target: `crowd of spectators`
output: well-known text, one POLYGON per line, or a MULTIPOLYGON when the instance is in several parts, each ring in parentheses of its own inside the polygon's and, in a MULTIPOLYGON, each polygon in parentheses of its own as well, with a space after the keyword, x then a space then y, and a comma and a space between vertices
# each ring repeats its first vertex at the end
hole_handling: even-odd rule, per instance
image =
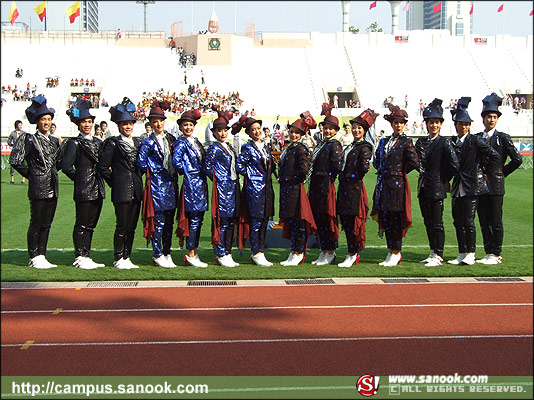
POLYGON ((47 80, 46 87, 49 88, 53 88, 59 86, 59 79, 58 77, 54 78, 48 77, 47 80))
POLYGON ((187 54, 183 48, 184 47, 179 47, 177 50, 177 54, 179 54, 179 65, 183 68, 187 68, 193 65, 196 65, 196 58, 195 54, 191 53, 192 54, 187 54))
POLYGON ((99 95, 95 93, 73 93, 70 98, 69 102, 68 107, 71 108, 75 105, 78 100, 88 100, 90 101, 93 108, 99 108, 100 100, 99 95))
POLYGON ((95 80, 93 79, 89 80, 88 78, 84 79, 82 77, 79 81, 76 77, 75 79, 71 79, 70 86, 72 87, 76 87, 80 86, 81 87, 85 86, 89 87, 94 87, 95 85, 95 80))
POLYGON ((11 95, 13 101, 30 101, 32 97, 36 95, 37 87, 35 83, 32 87, 28 81, 25 89, 21 88, 19 89, 18 85, 14 85, 13 87, 10 85, 6 86, 4 84, 1 88, 2 95, 11 95))

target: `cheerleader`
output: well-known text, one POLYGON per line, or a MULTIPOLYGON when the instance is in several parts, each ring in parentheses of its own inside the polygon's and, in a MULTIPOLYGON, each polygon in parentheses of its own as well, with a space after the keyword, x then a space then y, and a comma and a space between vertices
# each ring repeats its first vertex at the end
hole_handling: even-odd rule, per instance
POLYGON ((326 116, 323 122, 323 139, 313 150, 310 159, 308 175, 309 179, 309 199, 315 222, 316 222, 321 252, 317 260, 313 261, 312 264, 319 265, 327 265, 332 263, 336 257, 335 251, 339 234, 336 211, 336 198, 334 181, 341 170, 342 162, 342 147, 340 142, 334 137, 340 129, 338 118, 330 114, 331 106, 324 102, 322 114, 326 116))
POLYGON ((184 262, 194 267, 204 268, 209 265, 201 261, 197 253, 204 214, 208 209, 208 192, 206 176, 204 172, 204 164, 206 157, 206 152, 197 138, 193 137, 194 128, 201 114, 197 108, 183 113, 177 123, 182 134, 174 143, 173 158, 173 164, 177 173, 184 176, 177 207, 178 211, 177 216, 178 225, 176 233, 180 240, 181 247, 183 244, 183 238, 186 237, 186 247, 187 251, 184 257, 184 262))
POLYGON ((274 171, 274 163, 269 150, 263 140, 262 121, 242 116, 240 120, 233 125, 232 132, 240 130, 244 127, 251 140, 242 146, 237 162, 237 172, 245 177, 245 182, 243 188, 244 198, 241 203, 240 228, 240 239, 239 244, 240 250, 249 231, 250 233, 251 259, 256 265, 268 267, 274 265, 266 259, 264 254, 266 230, 269 219, 274 215, 274 194, 271 175, 274 171))
POLYGON ((236 167, 237 156, 233 148, 226 143, 228 136, 229 122, 234 113, 220 111, 218 118, 213 121, 213 125, 211 129, 216 141, 208 147, 204 168, 205 174, 213 181, 212 198, 212 237, 217 263, 224 267, 235 267, 239 265, 232 258, 231 251, 233 240, 235 222, 238 216, 239 182, 236 167))
POLYGON ((378 115, 372 109, 367 109, 357 117, 349 121, 351 125, 354 141, 344 149, 343 154, 342 168, 339 177, 337 204, 337 212, 340 217, 341 224, 347 239, 348 254, 343 262, 337 266, 347 268, 358 264, 360 257, 360 252, 365 246, 365 225, 369 210, 367 194, 363 179, 369 169, 372 156, 372 145, 364 140, 364 136, 374 123, 378 115))
POLYGON ((304 255, 307 245, 308 236, 315 233, 317 229, 306 192, 304 186, 308 169, 308 151, 306 147, 300 140, 310 128, 316 126, 315 122, 309 113, 307 117, 302 114, 300 119, 289 125, 289 133, 290 143, 281 154, 279 166, 280 200, 279 212, 280 216, 280 223, 284 226, 283 237, 291 240, 291 251, 287 260, 279 264, 286 266, 295 266, 304 261, 304 255))

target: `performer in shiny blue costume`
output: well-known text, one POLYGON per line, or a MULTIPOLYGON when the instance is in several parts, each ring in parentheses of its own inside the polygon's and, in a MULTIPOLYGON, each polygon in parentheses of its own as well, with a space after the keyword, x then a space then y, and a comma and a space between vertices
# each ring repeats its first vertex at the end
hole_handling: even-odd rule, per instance
POLYGON ((174 138, 164 130, 164 122, 166 118, 163 110, 159 105, 154 104, 148 117, 153 130, 151 135, 142 142, 136 164, 144 171, 149 170, 154 209, 154 219, 155 231, 152 238, 153 254, 153 260, 156 265, 168 268, 176 267, 170 255, 172 238, 173 221, 176 205, 176 182, 174 168, 172 164, 172 146, 174 138))
POLYGON ((228 126, 229 118, 221 116, 213 121, 212 132, 217 140, 208 148, 204 167, 205 173, 212 181, 216 178, 216 186, 218 194, 218 205, 212 204, 212 208, 217 207, 220 219, 220 243, 215 245, 215 253, 219 264, 226 267, 234 267, 240 265, 232 259, 231 250, 233 241, 234 227, 238 213, 239 181, 236 169, 237 156, 233 148, 225 142, 228 136, 228 126))
POLYGON ((173 165, 178 174, 183 175, 183 182, 182 186, 184 201, 185 218, 187 218, 189 229, 186 236, 186 245, 187 253, 184 258, 185 263, 193 266, 202 268, 207 267, 206 263, 201 262, 197 254, 201 229, 204 217, 204 213, 208 210, 208 194, 207 181, 203 166, 206 158, 206 153, 200 142, 193 135, 194 128, 201 115, 200 111, 195 109, 184 112, 177 123, 183 135, 179 137, 174 143, 173 156, 173 165))
POLYGON ((263 140, 263 133, 261 127, 262 121, 243 116, 232 128, 232 132, 245 128, 246 132, 252 139, 242 146, 237 163, 237 172, 246 177, 246 183, 244 187, 250 230, 251 259, 256 265, 263 266, 273 265, 264 256, 266 231, 269 218, 274 215, 274 194, 271 175, 274 171, 274 163, 269 150, 265 146, 263 140))

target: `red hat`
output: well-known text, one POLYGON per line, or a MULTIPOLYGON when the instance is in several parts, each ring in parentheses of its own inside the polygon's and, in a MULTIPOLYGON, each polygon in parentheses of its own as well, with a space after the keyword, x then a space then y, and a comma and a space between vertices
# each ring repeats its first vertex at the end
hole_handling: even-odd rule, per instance
POLYGON ((241 129, 245 128, 246 133, 248 134, 248 129, 251 125, 255 123, 259 123, 261 127, 262 123, 262 120, 257 120, 251 117, 247 117, 246 115, 242 115, 238 121, 232 125, 232 134, 234 134, 238 133, 241 129))
POLYGON ((352 125, 352 123, 356 123, 362 126, 365 130, 366 131, 374 124, 376 119, 380 114, 376 113, 371 109, 367 109, 355 118, 349 121, 352 125))
POLYGON ((391 123, 395 119, 403 119, 406 123, 408 119, 408 115, 405 110, 401 110, 400 107, 396 106, 390 104, 389 106, 390 114, 384 116, 384 119, 391 123))
POLYGON ((213 125, 211 129, 212 133, 217 128, 222 128, 224 127, 228 129, 229 127, 228 125, 229 121, 226 116, 221 116, 219 117, 213 121, 213 125))
POLYGON ((188 121, 193 123, 195 126, 197 122, 197 120, 201 118, 201 112, 197 109, 193 109, 185 112, 181 115, 180 119, 177 120, 176 123, 179 124, 182 122, 188 121))
POLYGON ((166 109, 167 111, 170 107, 170 103, 167 101, 157 101, 152 104, 150 111, 150 113, 147 118, 150 120, 152 118, 159 118, 166 119, 165 112, 166 109))
POLYGON ((327 103, 322 103, 322 108, 321 115, 325 115, 325 119, 321 122, 323 122, 323 126, 324 128, 324 124, 328 123, 334 126, 336 130, 336 131, 340 130, 339 123, 339 121, 337 117, 331 115, 331 111, 333 107, 333 106, 327 103))
POLYGON ((307 111, 300 114, 300 119, 291 124, 288 124, 288 128, 290 127, 294 127, 300 130, 305 134, 308 132, 310 128, 314 128, 318 125, 317 124, 313 118, 309 111, 307 111))

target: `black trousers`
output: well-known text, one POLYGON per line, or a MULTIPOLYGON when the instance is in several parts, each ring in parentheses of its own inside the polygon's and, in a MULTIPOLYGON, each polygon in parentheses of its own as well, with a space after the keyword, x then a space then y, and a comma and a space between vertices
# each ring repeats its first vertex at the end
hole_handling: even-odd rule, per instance
POLYGON ((136 228, 138 223, 141 205, 140 201, 135 199, 129 202, 119 202, 113 203, 114 205, 116 218, 116 227, 114 237, 114 259, 117 261, 122 258, 126 259, 130 257, 136 228))
POLYGON ((354 235, 354 229, 355 215, 339 215, 341 224, 346 236, 348 251, 348 253, 354 254, 358 254, 363 248, 362 238, 358 237, 359 236, 354 235))
POLYGON ((452 197, 452 209, 453 223, 455 227, 458 244, 459 253, 474 253, 476 249, 476 229, 474 219, 479 199, 478 196, 466 196, 462 197, 452 197))
POLYGON ((419 197, 419 203, 424 222, 426 229, 430 249, 434 251, 438 256, 443 257, 445 235, 442 215, 444 207, 443 199, 434 199, 422 197, 419 197))
POLYGON ((402 247, 402 229, 401 216, 402 212, 398 211, 390 211, 382 210, 380 212, 382 217, 383 225, 386 237, 387 247, 389 249, 401 251, 402 247))
POLYGON ((329 217, 325 214, 314 214, 314 219, 316 223, 317 227, 317 235, 319 239, 320 249, 323 251, 334 251, 337 247, 337 240, 331 240, 330 236, 329 225, 329 217))
POLYGON ((290 232, 291 248, 294 253, 302 253, 305 251, 308 238, 306 234, 306 226, 304 220, 297 218, 288 218, 287 222, 290 226, 290 232))
POLYGON ((75 250, 75 256, 89 257, 90 255, 91 245, 93 233, 99 219, 103 202, 103 198, 97 198, 99 199, 88 201, 75 201, 76 215, 76 219, 73 231, 73 238, 75 250))
POLYGON ((500 257, 502 250, 502 243, 504 233, 502 219, 503 195, 481 195, 479 198, 479 202, 477 211, 483 238, 485 250, 486 254, 493 254, 500 257))
POLYGON ((28 252, 30 258, 46 254, 47 245, 51 223, 52 223, 57 205, 57 197, 46 199, 30 199, 30 211, 31 215, 30 219, 30 223, 27 234, 28 252))

